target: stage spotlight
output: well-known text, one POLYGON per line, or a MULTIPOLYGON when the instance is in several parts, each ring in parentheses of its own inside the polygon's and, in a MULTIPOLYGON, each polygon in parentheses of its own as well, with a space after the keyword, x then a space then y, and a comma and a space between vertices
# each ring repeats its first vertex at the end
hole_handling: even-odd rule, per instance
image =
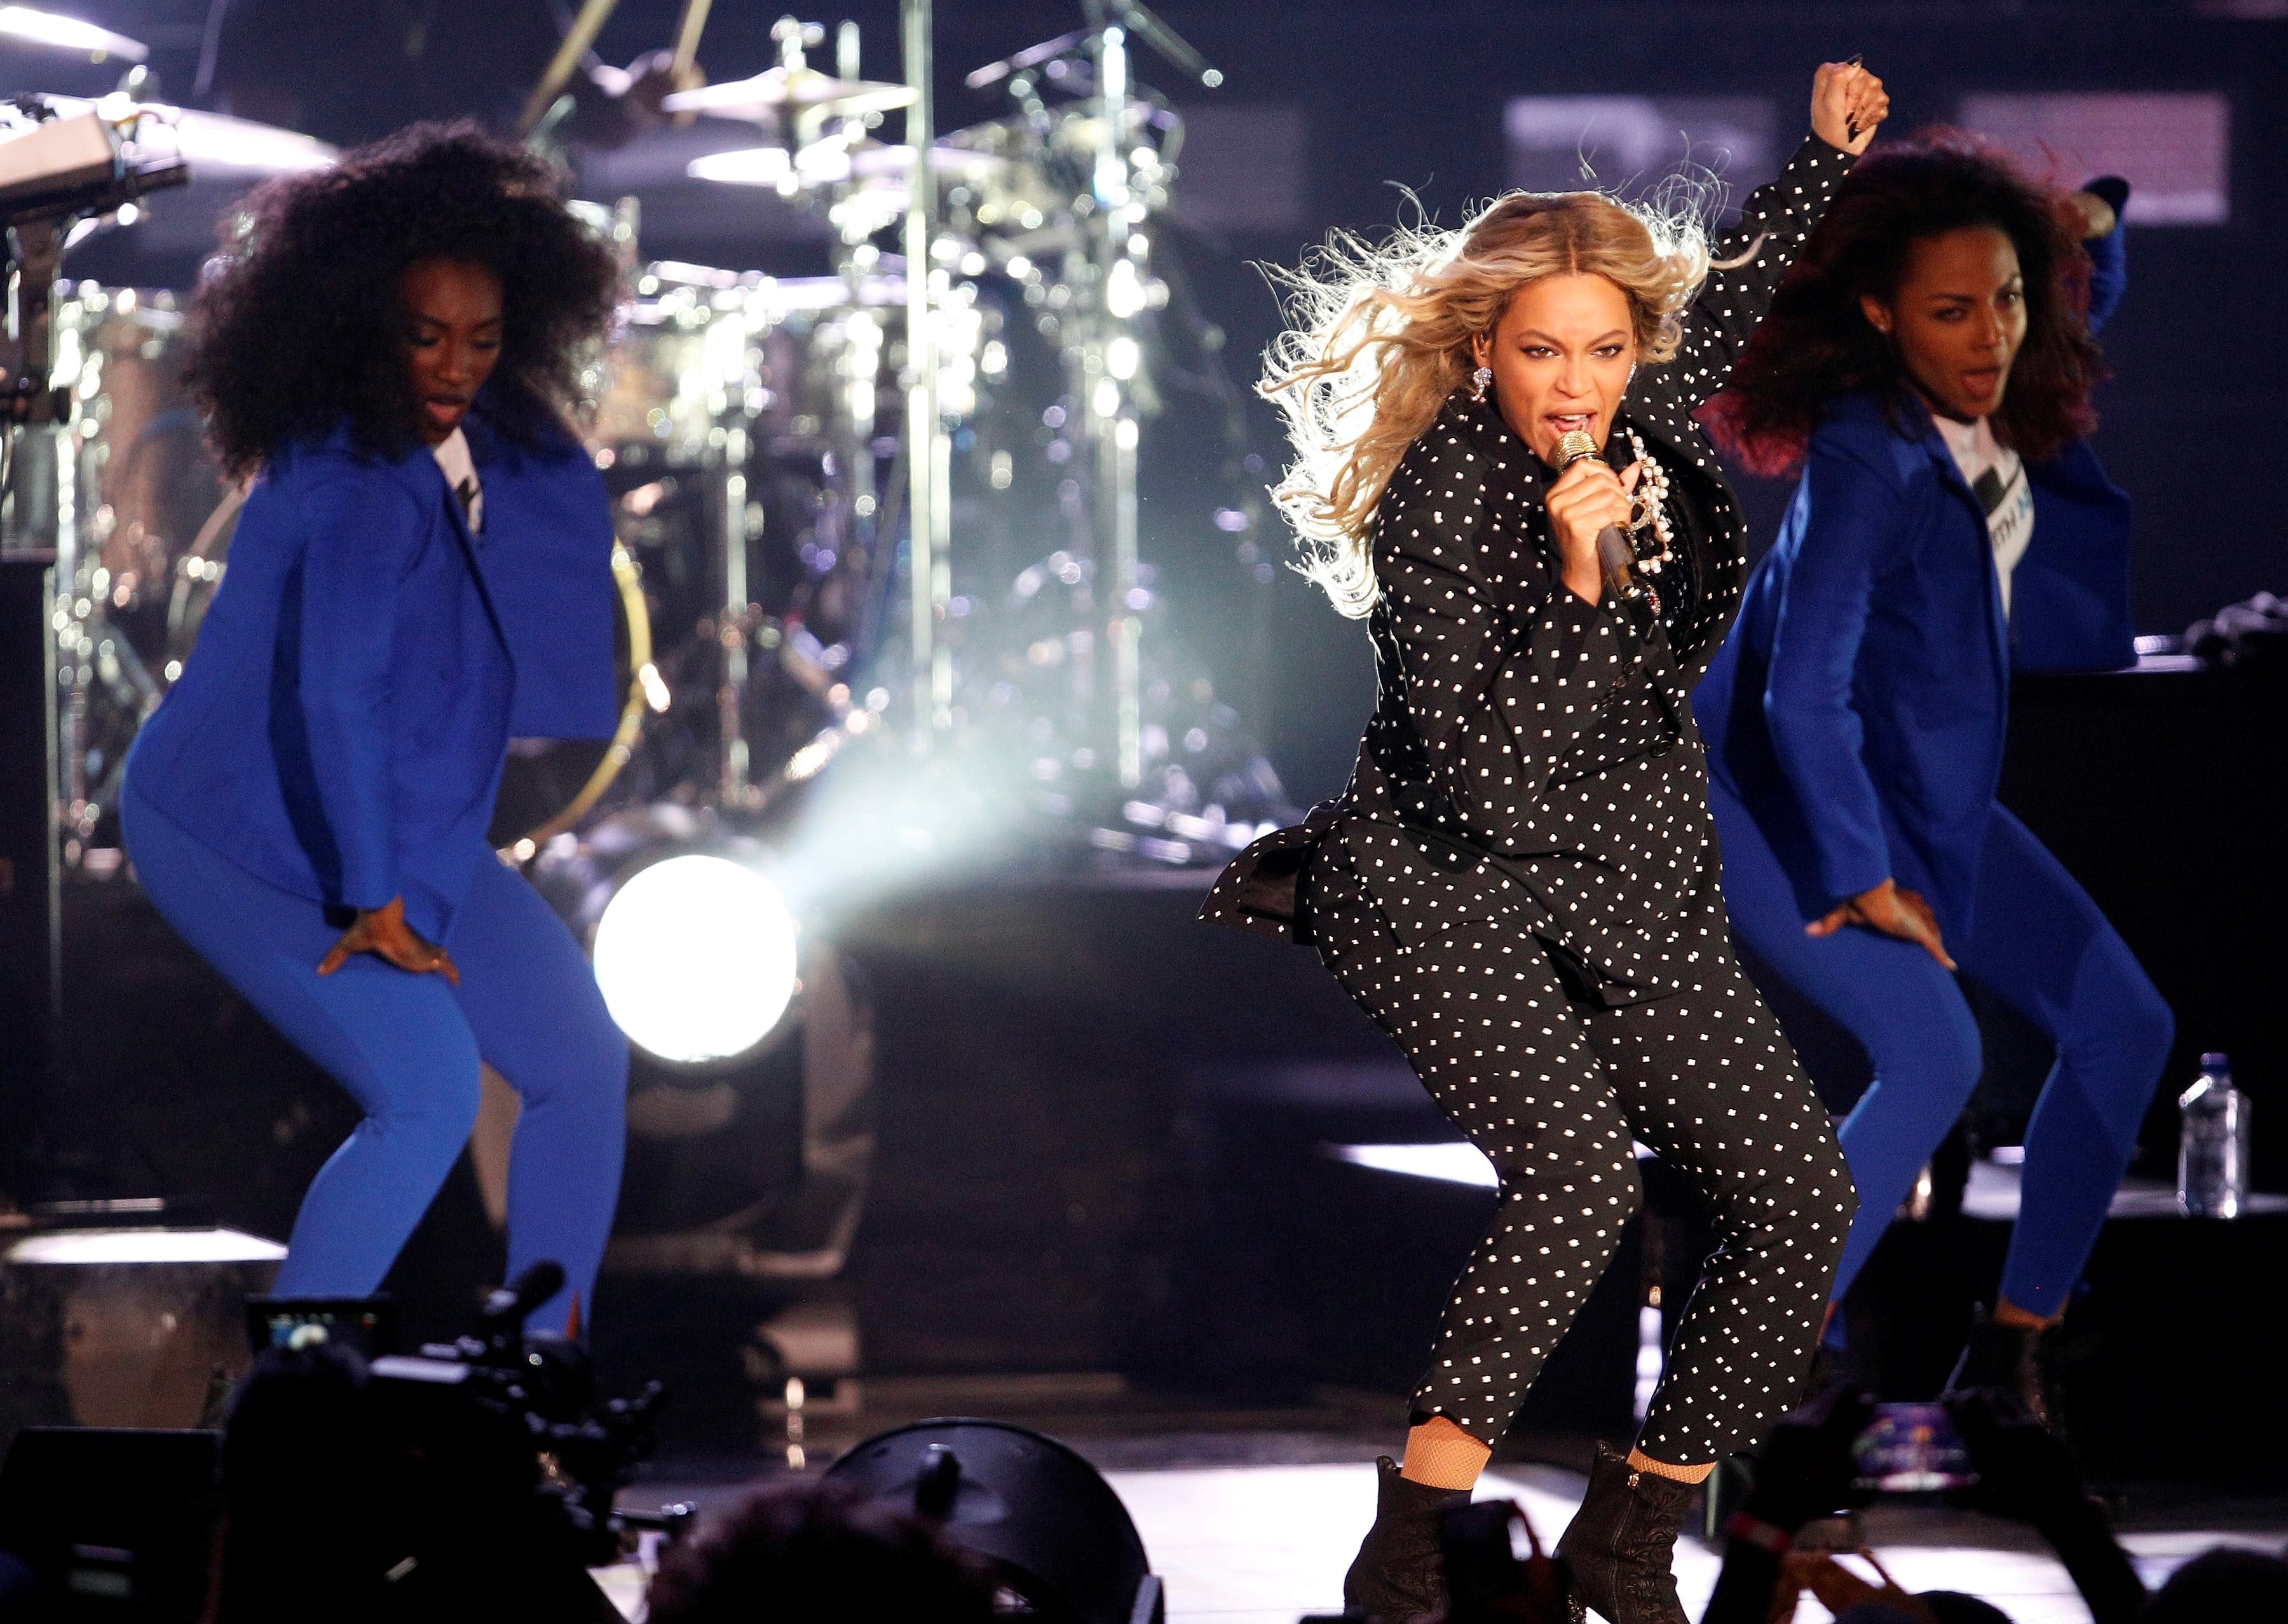
POLYGON ((825 1476, 866 1497, 936 1521, 949 1541, 987 1559, 1009 1604, 999 1609, 1033 1618, 1042 1624, 1165 1624, 1165 1596, 1132 1521, 1116 1493, 1083 1456, 1054 1438, 1013 1424, 970 1418, 939 1418, 897 1429, 855 1445, 825 1476))
MULTIPOLYGON (((683 1278, 714 1276, 747 1280, 826 1278, 841 1270, 866 1188, 873 1146, 873 1022, 864 975, 809 918, 802 899, 815 891, 812 875, 786 857, 784 843, 731 826, 710 811, 664 801, 625 808, 541 842, 528 872, 532 884, 586 948, 609 1014, 631 1044, 627 1158, 608 1274, 683 1278)), ((506 1188, 506 1139, 499 1137, 479 1174, 490 1203, 506 1188)))
POLYGON ((712 853, 689 852, 660 858, 638 870, 616 889, 596 921, 591 947, 594 974, 610 1013, 627 1037, 647 1054, 670 1063, 695 1066, 736 1058, 761 1044, 778 1025, 797 990, 797 925, 775 886, 754 868, 712 853))

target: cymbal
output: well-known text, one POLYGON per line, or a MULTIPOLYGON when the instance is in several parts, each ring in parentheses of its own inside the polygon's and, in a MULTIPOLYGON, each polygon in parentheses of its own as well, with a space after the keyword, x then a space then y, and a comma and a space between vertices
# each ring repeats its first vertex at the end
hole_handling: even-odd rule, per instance
POLYGON ((895 308, 907 302, 907 285, 903 275, 875 275, 862 277, 854 287, 839 276, 767 277, 750 295, 750 308, 760 308, 780 315, 845 309, 852 307, 895 308))
MULTIPOLYGON (((846 147, 837 142, 821 140, 790 154, 783 148, 767 147, 707 155, 691 162, 687 171, 692 178, 711 182, 808 191, 853 183, 864 187, 903 188, 909 184, 914 163, 912 147, 864 141, 846 147)), ((931 148, 929 166, 942 182, 989 185, 1000 179, 1009 162, 997 155, 938 144, 931 148)))
MULTIPOLYGON (((884 254, 881 271, 850 280, 838 275, 774 276, 759 272, 742 272, 677 261, 656 261, 645 266, 638 285, 642 296, 622 307, 631 327, 655 326, 692 307, 687 294, 695 290, 704 298, 732 292, 741 296, 733 304, 750 313, 775 316, 854 307, 897 307, 906 304, 907 291, 902 257, 884 254)), ((718 302, 715 309, 731 307, 718 302)))
MULTIPOLYGON (((1007 166, 1008 160, 996 154, 973 150, 940 141, 929 149, 928 168, 942 178, 982 181, 996 176, 1007 166)), ((863 142, 851 148, 846 155, 846 173, 856 178, 903 178, 912 171, 915 149, 910 146, 863 142)))
POLYGON ((711 183, 773 187, 793 185, 794 171, 790 155, 783 147, 767 147, 704 154, 687 162, 685 171, 690 178, 711 183))
POLYGON ((663 100, 663 109, 671 113, 691 112, 751 121, 774 120, 790 113, 819 113, 830 116, 854 116, 908 107, 917 97, 909 86, 886 83, 841 79, 816 70, 780 67, 745 79, 674 93, 663 100))
POLYGON ((0 38, 83 54, 95 62, 113 59, 132 65, 143 64, 148 57, 147 47, 133 38, 68 17, 26 6, 11 4, 0 7, 0 38))
POLYGON ((116 124, 134 120, 131 140, 150 154, 178 155, 190 163, 192 182, 249 183, 274 176, 330 166, 339 159, 339 149, 306 135, 237 117, 152 102, 138 102, 116 94, 94 100, 47 95, 40 99, 62 116, 93 110, 116 124))

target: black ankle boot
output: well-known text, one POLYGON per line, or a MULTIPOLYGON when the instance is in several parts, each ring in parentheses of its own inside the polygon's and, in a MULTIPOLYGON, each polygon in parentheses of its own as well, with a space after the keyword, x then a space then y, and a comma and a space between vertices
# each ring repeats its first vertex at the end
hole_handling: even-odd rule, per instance
POLYGON ((1579 1624, 1590 1609, 1610 1624, 1689 1624, 1680 1602, 1672 1571, 1672 1546, 1698 1486, 1630 1468, 1625 1455, 1600 1442, 1591 1473, 1587 1496, 1559 1541, 1557 1551, 1570 1566, 1572 1617, 1579 1624))
POLYGON ((1375 1519, 1344 1580, 1343 1597, 1347 1608, 1364 1612, 1377 1624, 1409 1624, 1418 1616, 1443 1609, 1447 1597, 1439 1540, 1438 1512, 1445 1506, 1467 1500, 1468 1493, 1438 1488, 1402 1478, 1397 1463, 1387 1456, 1377 1459, 1378 1491, 1375 1519))
POLYGON ((2057 1400, 2054 1373, 2057 1326, 2020 1326, 1997 1323, 1984 1304, 1974 1306, 1970 1334, 1944 1389, 1950 1394, 1981 1389, 2000 1389, 2017 1400, 2043 1427, 2058 1431, 2062 1414, 2057 1400))

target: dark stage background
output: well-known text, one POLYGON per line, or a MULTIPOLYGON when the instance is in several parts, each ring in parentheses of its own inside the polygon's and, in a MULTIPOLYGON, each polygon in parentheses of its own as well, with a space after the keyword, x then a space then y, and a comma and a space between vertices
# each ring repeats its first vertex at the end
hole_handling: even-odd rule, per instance
MULTIPOLYGON (((2225 99, 2226 220, 2132 227, 2132 292, 2105 337, 2116 378, 2102 391, 2099 452, 2141 506, 2136 609, 2141 632, 2176 632, 2223 602, 2288 580, 2276 506, 2259 495, 2288 428, 2288 378, 2276 285, 2288 254, 2288 6, 2276 0, 1985 4, 1500 4, 1482 0, 1251 0, 1243 4, 1167 0, 1157 9, 1226 74, 1223 88, 1205 92, 1146 57, 1143 78, 1167 89, 1189 122, 1168 244, 1235 383, 1249 384, 1277 309, 1254 260, 1285 264, 1333 226, 1374 228, 1399 217, 1409 187, 1434 219, 1451 223, 1513 176, 1504 114, 1508 98, 1623 95, 1717 105, 1717 118, 1759 129, 1768 157, 1726 170, 1737 191, 1763 179, 1799 135, 1814 65, 1862 52, 1893 92, 1892 131, 1963 117, 1966 98, 2062 92, 2200 94, 2225 99)), ((1287 570, 1284 534, 1262 521, 1261 488, 1275 476, 1282 442, 1267 406, 1179 384, 1144 443, 1144 550, 1169 595, 1173 626, 1261 736, 1295 799, 1306 804, 1340 787, 1372 689, 1365 642, 1287 570), (1243 412, 1244 466, 1227 450, 1226 406, 1243 412), (1257 522, 1238 534, 1217 528, 1216 509, 1248 511, 1257 522)), ((573 8, 562 0, 232 0, 81 5, 81 14, 150 42, 162 93, 350 143, 418 117, 511 118, 573 8)), ((695 204, 690 185, 647 199, 644 255, 792 274, 822 268, 822 245, 780 231, 720 190, 695 204)), ((1003 102, 960 85, 965 70, 1077 25, 1080 7, 1056 0, 937 5, 940 131, 1000 115, 1003 102)), ((775 6, 717 6, 700 54, 712 78, 741 77, 772 61, 775 6)), ((621 64, 668 42, 675 0, 624 0, 598 44, 601 59, 621 64)), ((814 15, 862 25, 870 77, 898 76, 893 0, 846 0, 814 15)), ((0 48, 0 71, 15 87, 66 89, 49 65, 0 48)), ((1768 537, 1785 488, 1743 480, 1758 537, 1768 537)), ((1605 181, 1630 179, 1628 155, 1592 130, 1586 147, 1605 181)), ((2058 179, 2088 179, 2070 149, 2057 152, 2058 179)))

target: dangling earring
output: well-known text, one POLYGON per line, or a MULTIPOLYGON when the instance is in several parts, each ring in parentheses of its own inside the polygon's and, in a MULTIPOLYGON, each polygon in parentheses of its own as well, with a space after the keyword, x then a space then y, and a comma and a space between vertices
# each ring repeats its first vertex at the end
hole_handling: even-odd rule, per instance
POLYGON ((1474 402, 1483 402, 1493 378, 1493 371, 1489 365, 1480 364, 1472 375, 1472 399, 1474 402))

